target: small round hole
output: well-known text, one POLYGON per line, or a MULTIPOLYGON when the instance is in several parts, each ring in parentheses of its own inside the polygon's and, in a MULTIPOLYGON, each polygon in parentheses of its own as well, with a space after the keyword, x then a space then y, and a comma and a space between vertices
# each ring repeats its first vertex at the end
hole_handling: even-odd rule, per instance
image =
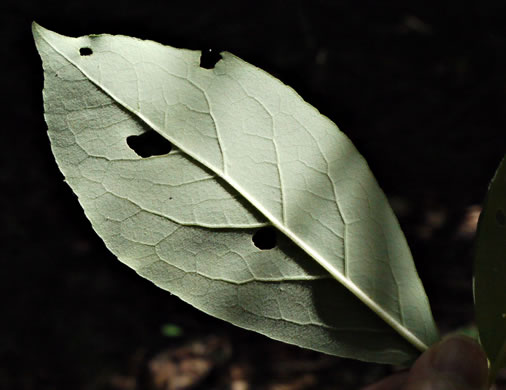
POLYGON ((274 227, 269 226, 261 228, 253 234, 252 240, 254 244, 258 249, 265 250, 273 249, 276 245, 277 241, 277 233, 274 227))
POLYGON ((496 213, 496 221, 497 221, 499 225, 504 226, 506 225, 506 216, 502 210, 500 208, 496 213))
POLYGON ((218 61, 222 59, 222 58, 218 50, 213 49, 209 48, 210 49, 203 50, 201 54, 200 61, 200 67, 207 69, 213 69, 218 61))
POLYGON ((79 52, 81 56, 88 56, 93 54, 93 52, 91 48, 87 47, 82 47, 84 48, 80 48, 79 52))

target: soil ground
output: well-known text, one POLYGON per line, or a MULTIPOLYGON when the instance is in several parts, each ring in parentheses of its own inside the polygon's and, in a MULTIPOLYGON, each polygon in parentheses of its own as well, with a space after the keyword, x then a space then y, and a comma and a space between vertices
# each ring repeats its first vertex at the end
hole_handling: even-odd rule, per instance
POLYGON ((506 6, 503 1, 336 1, 204 2, 143 1, 134 6, 126 2, 28 1, 6 1, 0 7, 2 62, 2 150, 0 154, 0 189, 2 253, 1 263, 0 388, 20 390, 127 390, 157 388, 167 375, 181 380, 179 388, 248 390, 356 389, 390 373, 393 368, 331 357, 279 343, 207 316, 144 280, 113 257, 92 230, 52 159, 43 119, 41 65, 31 37, 30 24, 33 20, 52 30, 71 36, 107 32, 140 37, 179 47, 195 49, 214 48, 233 53, 271 73, 297 90, 304 98, 337 123, 366 158, 400 219, 442 333, 470 324, 473 319, 471 282, 473 227, 489 181, 506 149, 506 6), (182 331, 181 337, 165 337, 160 330, 166 324, 176 324, 182 331))

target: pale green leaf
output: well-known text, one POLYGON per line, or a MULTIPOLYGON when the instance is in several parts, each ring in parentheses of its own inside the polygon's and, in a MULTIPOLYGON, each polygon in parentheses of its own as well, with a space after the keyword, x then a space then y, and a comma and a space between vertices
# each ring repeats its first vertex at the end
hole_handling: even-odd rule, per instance
POLYGON ((226 52, 212 70, 199 67, 200 51, 183 50, 123 36, 97 35, 68 38, 34 25, 34 36, 45 70, 44 104, 52 150, 68 184, 72 187, 94 228, 112 252, 141 275, 207 313, 283 341, 335 355, 395 364, 409 362, 438 337, 425 293, 417 275, 408 247, 393 212, 362 157, 343 133, 291 89, 263 71, 226 52), (152 129, 170 141, 177 149, 164 156, 141 158, 127 146, 126 138, 152 129), (252 241, 253 234, 265 225, 278 228, 277 246, 269 250, 258 249, 252 241))
POLYGON ((506 365, 506 158, 504 158, 490 184, 483 209, 479 219, 475 251, 474 276, 474 293, 476 317, 480 340, 489 358, 491 365, 491 375, 492 379, 500 368, 506 365))

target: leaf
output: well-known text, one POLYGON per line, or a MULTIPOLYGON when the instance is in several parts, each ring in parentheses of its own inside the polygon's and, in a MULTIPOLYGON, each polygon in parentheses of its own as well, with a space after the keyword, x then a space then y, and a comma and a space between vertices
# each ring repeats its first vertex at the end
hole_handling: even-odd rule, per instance
POLYGON ((438 338, 426 295, 417 275, 408 246, 392 211, 366 163, 346 136, 332 123, 287 86, 261 70, 224 51, 213 69, 200 68, 200 51, 181 50, 124 36, 93 35, 76 38, 64 37, 34 24, 33 33, 45 70, 44 103, 52 149, 59 166, 93 226, 108 248, 121 260, 149 280, 209 314, 282 341, 344 357, 399 364, 409 362, 438 338), (173 144, 170 154, 143 159, 127 146, 126 138, 154 130, 173 144), (270 225, 276 227, 275 247, 265 251, 256 246, 251 238, 269 232, 270 225))
POLYGON ((181 337, 183 335, 183 331, 178 325, 168 323, 170 324, 166 324, 161 328, 161 332, 164 336, 168 337, 173 338, 181 337))
POLYGON ((504 158, 498 168, 490 184, 482 212, 479 219, 476 239, 474 265, 474 293, 476 317, 480 340, 487 354, 491 364, 491 376, 492 382, 498 370, 506 365, 506 290, 505 286, 506 274, 506 158, 504 158))

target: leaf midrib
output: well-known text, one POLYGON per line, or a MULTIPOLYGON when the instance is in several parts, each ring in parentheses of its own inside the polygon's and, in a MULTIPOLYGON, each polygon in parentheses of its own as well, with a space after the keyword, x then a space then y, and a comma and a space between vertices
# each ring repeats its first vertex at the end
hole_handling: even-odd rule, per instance
POLYGON ((351 280, 347 278, 312 247, 308 245, 266 209, 254 198, 245 191, 239 183, 212 165, 203 160, 198 156, 177 141, 162 133, 158 127, 142 114, 118 98, 110 91, 92 77, 76 63, 69 58, 57 48, 41 34, 39 29, 39 36, 54 50, 80 71, 86 78, 118 104, 140 119, 147 125, 170 142, 184 153, 212 171, 219 177, 224 180, 242 196, 263 215, 280 231, 323 267, 330 275, 350 291, 354 295, 381 318, 409 343, 422 352, 429 347, 414 334, 373 300, 351 280))

